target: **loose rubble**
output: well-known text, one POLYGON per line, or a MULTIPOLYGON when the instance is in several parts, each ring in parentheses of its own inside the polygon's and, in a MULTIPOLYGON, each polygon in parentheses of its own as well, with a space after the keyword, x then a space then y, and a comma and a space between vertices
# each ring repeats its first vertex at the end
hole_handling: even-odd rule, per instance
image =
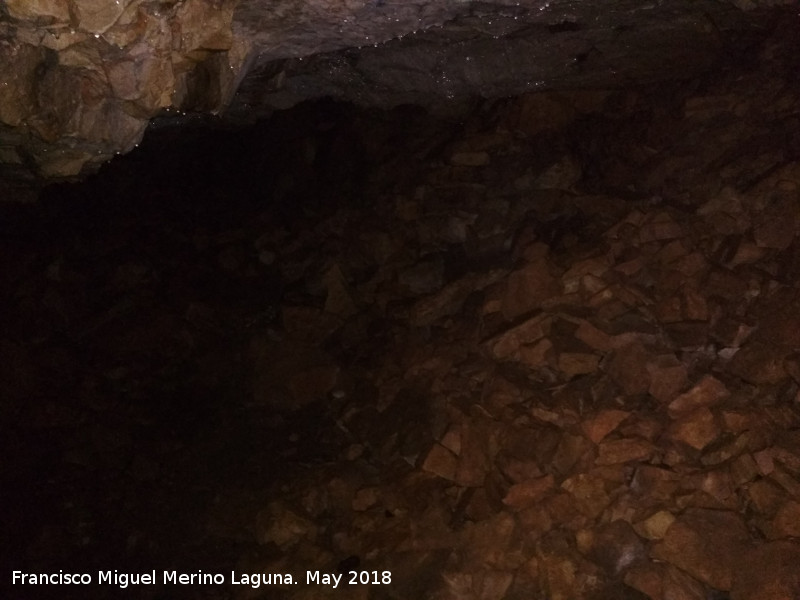
POLYGON ((628 113, 608 116, 625 94, 601 94, 585 114, 585 136, 613 127, 615 140, 572 138, 576 121, 563 124, 563 140, 540 170, 530 168, 530 140, 539 134, 534 100, 518 98, 516 112, 495 106, 492 118, 468 124, 421 163, 406 155, 366 182, 370 204, 322 206, 278 223, 269 211, 211 226, 127 218, 103 230, 80 229, 70 241, 18 247, 7 275, 6 332, 0 345, 5 421, 14 425, 5 449, 26 448, 5 476, 18 484, 49 460, 48 479, 68 504, 57 508, 29 485, 17 488, 54 512, 40 523, 23 521, 25 561, 45 566, 61 560, 60 551, 87 562, 106 545, 130 564, 180 551, 189 563, 261 573, 391 571, 391 585, 355 585, 343 591, 297 586, 217 588, 202 597, 235 598, 625 599, 789 600, 800 597, 800 297, 796 292, 800 221, 800 162, 754 139, 787 127, 797 136, 798 89, 786 86, 781 103, 760 104, 758 74, 683 95, 676 115, 659 114, 641 125, 624 122, 657 101, 630 93, 628 113))

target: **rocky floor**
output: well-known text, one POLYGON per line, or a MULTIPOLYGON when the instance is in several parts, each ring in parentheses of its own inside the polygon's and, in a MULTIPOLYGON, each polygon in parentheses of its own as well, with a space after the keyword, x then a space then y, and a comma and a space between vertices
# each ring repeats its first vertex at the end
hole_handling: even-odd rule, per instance
POLYGON ((187 136, 199 153, 186 156, 174 131, 156 131, 140 149, 81 185, 52 187, 38 205, 3 205, 2 304, 0 354, 5 569, 36 573, 159 572, 157 584, 129 586, 12 586, 10 598, 265 598, 621 600, 791 600, 800 598, 800 92, 786 72, 756 69, 670 90, 571 92, 485 104, 466 122, 447 122, 407 108, 379 115, 328 104, 300 107, 248 132, 187 136), (176 585, 159 580, 162 571, 224 574, 222 585, 176 585), (258 586, 241 581, 253 574, 291 576, 300 583, 258 586), (307 570, 346 576, 338 587, 306 582, 307 570), (346 585, 353 571, 364 583, 346 585))

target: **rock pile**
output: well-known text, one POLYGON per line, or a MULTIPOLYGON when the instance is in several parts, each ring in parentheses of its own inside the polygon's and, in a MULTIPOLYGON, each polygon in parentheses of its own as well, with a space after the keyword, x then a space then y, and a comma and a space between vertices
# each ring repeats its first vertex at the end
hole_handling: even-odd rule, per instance
MULTIPOLYGON (((352 197, 298 211, 281 224, 272 211, 251 204, 218 217, 225 190, 208 191, 214 201, 171 217, 155 191, 155 211, 108 218, 106 230, 78 229, 74 237, 28 250, 21 241, 9 251, 8 337, 1 342, 6 419, 15 419, 12 447, 30 451, 5 477, 51 520, 21 520, 26 558, 38 567, 110 553, 130 565, 182 555, 192 569, 291 574, 305 582, 305 571, 390 573, 390 579, 338 589, 303 585, 207 589, 207 597, 509 599, 792 600, 800 589, 800 295, 797 290, 800 249, 800 164, 791 149, 799 134, 797 89, 759 73, 660 101, 644 94, 600 92, 528 97, 498 105, 457 130, 435 129, 391 148, 390 159, 358 185, 370 204, 354 207, 352 181, 331 191, 352 197), (25 478, 39 472, 69 502, 56 508, 50 496, 25 478)), ((288 179, 275 188, 290 196, 303 181, 288 179)), ((369 155, 379 125, 362 136, 369 155)))

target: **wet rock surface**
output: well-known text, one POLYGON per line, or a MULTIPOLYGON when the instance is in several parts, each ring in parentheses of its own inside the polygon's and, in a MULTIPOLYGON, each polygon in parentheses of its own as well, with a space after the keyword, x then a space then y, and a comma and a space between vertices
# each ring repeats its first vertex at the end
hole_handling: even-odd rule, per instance
MULTIPOLYGON (((26 201, 35 198, 42 182, 88 175, 119 153, 127 153, 139 143, 151 120, 183 125, 211 115, 222 115, 234 122, 253 121, 306 100, 330 97, 368 107, 387 108, 409 103, 433 107, 447 115, 463 115, 479 100, 553 89, 638 85, 695 76, 712 70, 720 60, 750 61, 760 41, 782 25, 788 41, 795 39, 793 0, 663 1, 643 4, 635 0, 579 1, 344 0, 8 0, 0 8, 0 175, 13 181, 0 187, 0 200, 26 201)), ((701 104, 693 108, 701 112, 715 109, 701 104)))
MULTIPOLYGON (((610 91, 525 97, 487 105, 467 122, 453 123, 411 109, 368 113, 332 104, 299 107, 250 132, 196 138, 216 151, 182 163, 168 129, 82 185, 52 187, 39 205, 4 207, 2 264, 2 498, 9 519, 2 563, 27 572, 172 570, 226 574, 223 586, 133 586, 131 598, 190 598, 675 599, 789 600, 800 595, 797 572, 800 507, 800 431, 797 268, 800 190, 800 94, 795 80, 761 69, 677 90, 610 91), (360 585, 306 585, 306 571, 379 574, 360 585), (531 114, 552 103, 584 108, 556 128, 543 128, 531 114), (292 575, 301 585, 231 585, 230 572, 292 575)), ((119 598, 117 586, 16 588, 13 597, 119 598)))

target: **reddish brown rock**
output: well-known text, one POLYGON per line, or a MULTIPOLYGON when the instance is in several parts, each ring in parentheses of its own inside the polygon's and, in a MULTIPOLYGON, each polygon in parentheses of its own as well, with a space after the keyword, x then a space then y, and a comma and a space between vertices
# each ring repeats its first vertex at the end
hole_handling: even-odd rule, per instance
POLYGON ((582 319, 578 321, 578 326, 574 333, 575 338, 584 343, 591 348, 600 352, 608 352, 611 348, 611 336, 597 327, 589 321, 582 319))
POLYGON ((594 533, 592 546, 588 551, 588 558, 601 567, 611 576, 619 576, 637 564, 643 563, 647 557, 645 545, 628 522, 618 520, 602 526, 594 533))
POLYGON ((783 505, 786 499, 786 493, 775 483, 767 479, 761 479, 752 483, 747 489, 747 494, 756 511, 762 514, 771 515, 775 514, 779 507, 783 505))
POLYGON ((575 531, 582 528, 586 527, 589 521, 580 510, 574 497, 570 494, 564 491, 560 491, 544 498, 542 504, 545 509, 554 523, 559 523, 563 529, 575 531))
POLYGON ((789 374, 796 383, 800 381, 800 353, 795 352, 788 356, 784 360, 784 367, 785 371, 789 374))
POLYGON ((562 352, 558 354, 557 368, 568 380, 578 375, 588 374, 596 371, 600 360, 600 356, 596 354, 585 352, 562 352))
POLYGON ((577 292, 580 288, 580 284, 585 276, 591 275, 597 278, 601 278, 609 268, 608 259, 604 256, 587 259, 574 263, 568 271, 562 275, 562 281, 564 293, 572 293, 577 292))
POLYGON ((783 431, 776 441, 776 446, 773 453, 775 459, 784 465, 790 472, 800 475, 800 437, 799 430, 795 430, 791 432, 783 431))
POLYGON ((652 445, 645 440, 632 438, 602 442, 599 446, 599 454, 595 464, 602 465, 618 464, 627 462, 644 460, 650 457, 654 451, 652 445))
POLYGON ((520 511, 517 516, 521 527, 527 537, 535 540, 553 527, 553 519, 550 513, 544 505, 535 505, 527 509, 520 511))
POLYGON ((637 533, 648 539, 655 540, 663 538, 669 528, 675 520, 675 516, 668 511, 662 510, 652 515, 646 519, 633 526, 637 533))
POLYGON ((644 593, 652 600, 707 600, 708 594, 705 586, 679 569, 667 564, 660 564, 648 563, 633 568, 625 574, 624 580, 627 585, 644 593))
POLYGON ((554 479, 551 474, 546 476, 512 485, 503 499, 504 504, 517 511, 523 510, 532 506, 545 494, 554 487, 554 479))
POLYGON ((650 563, 634 567, 627 572, 624 579, 626 585, 645 594, 651 600, 664 600, 664 576, 667 566, 660 564, 650 563))
POLYGON ((587 516, 593 519, 598 517, 609 504, 610 499, 605 489, 605 480, 594 475, 581 473, 572 477, 568 478, 562 483, 561 487, 572 495, 576 502, 576 506, 587 516))
POLYGON ((778 201, 770 204, 764 211, 757 215, 754 230, 754 238, 757 246, 763 248, 770 248, 783 249, 788 247, 792 242, 800 226, 800 218, 798 214, 798 207, 795 198, 786 197, 778 201))
POLYGON ((768 448, 754 453, 753 457, 759 471, 763 475, 768 475, 774 472, 775 468, 774 462, 773 460, 774 452, 772 448, 768 448))
POLYGON ((606 288, 608 283, 603 279, 590 274, 584 276, 581 280, 580 290, 586 298, 587 297, 597 294, 606 288))
POLYGON ((295 545, 305 539, 313 539, 318 531, 317 525, 310 519, 282 501, 274 501, 257 515, 256 535, 259 544, 273 543, 284 549, 295 545))
MULTIPOLYGON (((595 596, 602 572, 597 566, 585 559, 575 551, 568 548, 566 540, 559 534, 554 532, 537 543, 536 552, 536 566, 540 588, 533 597, 541 597, 556 600, 587 600, 595 596)), ((530 570, 530 566, 526 564, 526 569, 530 570)))
POLYGON ((486 151, 470 152, 465 151, 452 154, 449 159, 450 164, 454 166, 477 167, 490 165, 490 156, 486 151))
POLYGON ((441 445, 443 446, 451 452, 456 455, 460 454, 461 450, 461 436, 460 427, 456 424, 452 424, 447 430, 440 440, 441 445))
POLYGON ((478 523, 467 523, 460 534, 461 546, 464 551, 465 561, 488 566, 502 570, 506 569, 517 568, 523 561, 517 547, 517 526, 515 517, 507 512, 500 512, 490 518, 478 523))
POLYGON ((738 247, 734 255, 727 263, 732 268, 733 268, 739 265, 756 263, 769 253, 768 249, 760 247, 754 243, 743 241, 738 247))
POLYGON ((800 482, 795 474, 787 472, 787 470, 780 466, 777 466, 775 470, 770 474, 770 478, 782 487, 792 496, 796 498, 800 498, 800 482))
POLYGON ((734 484, 738 487, 753 480, 758 474, 758 470, 755 462, 751 455, 747 454, 743 454, 735 459, 731 464, 731 474, 734 484))
POLYGON ((653 442, 661 435, 664 429, 664 424, 662 419, 642 417, 640 415, 638 419, 626 421, 622 426, 621 434, 626 437, 638 437, 653 442))
POLYGON ((630 486, 638 493, 643 495, 647 495, 659 500, 667 500, 671 498, 679 486, 681 478, 678 474, 671 470, 651 465, 642 465, 637 468, 630 486))
POLYGON ((614 270, 623 274, 627 277, 631 277, 640 271, 646 265, 645 259, 641 256, 636 256, 636 257, 617 264, 614 266, 614 270))
POLYGON ((532 369, 537 369, 545 367, 550 364, 550 360, 553 350, 553 346, 549 339, 543 338, 531 345, 524 345, 520 347, 516 357, 522 363, 532 369))
POLYGON ((700 321, 683 321, 676 323, 667 323, 664 328, 667 333, 674 344, 683 349, 694 349, 704 347, 708 342, 708 332, 709 326, 706 322, 700 321))
POLYGON ((703 289, 709 297, 717 296, 735 305, 743 300, 748 292, 748 285, 747 281, 741 278, 731 271, 720 266, 716 267, 712 267, 706 278, 703 289))
POLYGON ((669 429, 669 434, 672 439, 682 442, 698 450, 702 450, 717 438, 720 433, 720 429, 716 422, 714 414, 706 408, 700 408, 684 416, 676 421, 669 429))
POLYGON ((660 212, 648 218, 647 222, 643 224, 640 230, 639 239, 641 243, 645 243, 653 241, 658 241, 669 240, 685 236, 682 226, 677 223, 668 212, 660 212))
POLYGON ((763 419, 761 415, 754 414, 752 411, 732 410, 724 410, 721 414, 723 423, 726 430, 735 433, 741 433, 745 431, 754 429, 760 425, 763 419))
POLYGON ((651 383, 651 378, 647 368, 651 356, 641 343, 632 343, 615 351, 607 367, 609 376, 622 388, 625 394, 635 395, 644 393, 648 391, 651 383))
POLYGON ((551 318, 544 314, 539 314, 499 333, 485 342, 485 346, 494 357, 499 360, 504 360, 517 357, 521 346, 535 343, 548 334, 551 318))
POLYGON ((716 589, 727 591, 731 589, 734 574, 739 567, 741 559, 751 546, 750 536, 746 526, 740 517, 732 512, 701 509, 687 509, 673 524, 667 531, 664 539, 653 546, 650 554, 653 558, 667 562, 685 571, 694 577, 716 589))
POLYGON ((506 463, 500 465, 503 473, 508 478, 514 483, 522 483, 542 476, 543 472, 535 461, 529 460, 523 460, 511 459, 506 463))
POLYGON ((686 240, 682 239, 677 239, 668 242, 661 247, 657 254, 658 258, 662 264, 669 264, 687 255, 690 251, 690 247, 686 240))
POLYGON ((754 330, 754 326, 728 316, 722 316, 714 325, 711 331, 711 336, 717 341, 728 348, 739 348, 749 337, 754 330))
POLYGON ((340 369, 335 365, 319 365, 306 368, 302 371, 289 376, 287 386, 297 405, 304 406, 316 401, 326 398, 328 393, 334 388, 338 380, 340 369))
POLYGON ((712 407, 731 394, 723 383, 711 375, 707 375, 688 391, 674 399, 668 406, 669 413, 673 418, 701 407, 712 407))
POLYGON ((457 465, 457 458, 453 453, 443 446, 437 443, 432 446, 421 466, 422 470, 431 473, 448 480, 454 481, 457 465))
POLYGON ((617 428, 621 422, 625 420, 631 413, 627 411, 617 410, 603 410, 593 417, 586 420, 582 423, 582 429, 590 440, 596 444, 602 441, 606 436, 617 428))
POLYGON ((705 272, 708 268, 708 262, 705 256, 699 252, 692 252, 675 261, 671 266, 682 273, 688 278, 693 278, 705 272))
POLYGON ((706 321, 709 317, 709 313, 708 304, 705 297, 699 292, 693 289, 684 289, 683 296, 683 315, 686 320, 693 321, 706 321))
POLYGON ((666 565, 649 563, 634 567, 625 573, 624 580, 625 584, 632 588, 641 592, 652 600, 664 600, 664 572, 666 569, 666 565))
POLYGON ((653 312, 656 318, 662 323, 676 323, 684 320, 681 300, 678 296, 670 295, 658 301, 654 307, 653 312))
POLYGON ((772 522, 772 536, 779 538, 793 537, 794 538, 800 538, 800 502, 793 500, 788 500, 778 510, 772 522))
POLYGON ((733 481, 729 472, 724 467, 720 469, 699 474, 693 477, 693 482, 696 488, 709 495, 722 505, 728 504, 733 499, 734 509, 736 504, 734 496, 735 490, 733 481))
POLYGON ((593 455, 593 447, 591 443, 582 436, 563 433, 560 438, 555 454, 552 457, 550 463, 559 473, 566 474, 570 473, 582 466, 588 468, 593 455))
POLYGON ((650 376, 649 393, 659 401, 666 402, 675 397, 688 383, 687 366, 676 358, 675 354, 667 354, 655 357, 647 363, 646 368, 650 376))
POLYGON ((436 599, 447 600, 456 600, 460 598, 471 598, 483 600, 493 600, 503 597, 514 579, 512 573, 484 569, 476 570, 472 569, 468 571, 447 571, 442 573, 441 578, 447 588, 443 595, 437 595, 436 599))
POLYGON ((504 316, 511 320, 540 307, 545 300, 562 293, 562 288, 560 280, 554 273, 554 269, 546 259, 540 259, 512 272, 508 277, 502 311, 504 316))
POLYGON ((260 406, 272 406, 280 408, 296 408, 326 398, 328 392, 336 385, 339 375, 339 368, 328 355, 319 349, 319 345, 285 341, 281 344, 275 344, 258 335, 251 343, 254 375, 252 404, 260 406))
POLYGON ((488 273, 471 274, 446 285, 439 291, 416 302, 409 312, 409 318, 412 324, 419 326, 427 326, 448 315, 456 313, 461 307, 467 296, 490 285, 501 278, 505 271, 501 270, 495 270, 488 273))
POLYGON ((461 453, 458 458, 456 469, 453 480, 460 485, 468 487, 475 487, 483 485, 485 477, 490 465, 490 458, 488 454, 488 432, 486 428, 468 420, 462 424, 461 441, 461 453))
POLYGON ((797 600, 800 596, 800 543, 787 541, 777 541, 761 545, 742 556, 741 567, 735 572, 730 596, 731 600, 797 600))
POLYGON ((751 339, 740 348, 730 361, 729 368, 732 373, 751 383, 759 385, 768 384, 776 384, 788 376, 784 368, 784 357, 791 353, 789 347, 777 346, 773 343, 759 341, 751 339))

